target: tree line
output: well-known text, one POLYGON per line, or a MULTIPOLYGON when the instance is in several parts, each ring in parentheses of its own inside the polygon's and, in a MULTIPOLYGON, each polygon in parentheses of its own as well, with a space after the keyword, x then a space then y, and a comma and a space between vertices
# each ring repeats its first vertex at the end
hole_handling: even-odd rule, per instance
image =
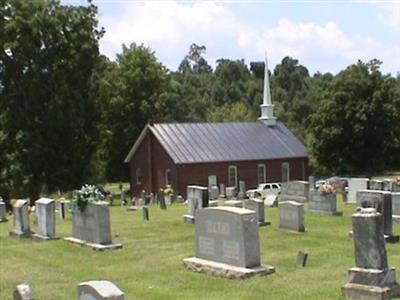
MULTIPOLYGON (((207 46, 192 44, 176 71, 169 70, 157 58, 152 49, 135 43, 124 45, 114 62, 99 53, 99 41, 106 30, 98 25, 96 6, 89 1, 86 6, 66 6, 55 0, 3 0, 0 10, 0 44, 5 45, 0 51, 0 195, 4 197, 35 197, 41 193, 76 188, 87 182, 122 181, 128 178, 127 166, 122 161, 145 125, 154 122, 206 122, 255 121, 259 116, 262 99, 264 68, 264 62, 251 62, 248 66, 244 60, 218 59, 214 70, 205 58, 207 46)), ((311 167, 316 174, 370 174, 384 170, 400 168, 400 75, 385 74, 380 70, 381 62, 375 59, 367 62, 358 61, 336 74, 310 73, 296 58, 285 57, 270 73, 272 95, 276 116, 303 141, 309 150, 311 167)))

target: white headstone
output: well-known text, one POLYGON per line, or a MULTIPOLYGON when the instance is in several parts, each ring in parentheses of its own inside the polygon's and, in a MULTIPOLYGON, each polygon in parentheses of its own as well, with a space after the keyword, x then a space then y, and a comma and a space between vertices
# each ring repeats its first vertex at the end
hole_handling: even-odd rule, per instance
POLYGON ((53 199, 45 198, 41 198, 35 202, 36 210, 38 225, 37 232, 36 234, 41 237, 44 238, 52 239, 56 237, 55 234, 55 202, 53 199))
POLYGON ((356 203, 356 194, 358 190, 364 190, 368 189, 369 183, 369 179, 367 178, 350 178, 348 182, 348 191, 347 202, 350 203, 356 203))
POLYGON ((83 282, 78 285, 78 290, 79 300, 125 300, 124 294, 116 285, 109 281, 100 280, 98 281, 93 281, 83 282))

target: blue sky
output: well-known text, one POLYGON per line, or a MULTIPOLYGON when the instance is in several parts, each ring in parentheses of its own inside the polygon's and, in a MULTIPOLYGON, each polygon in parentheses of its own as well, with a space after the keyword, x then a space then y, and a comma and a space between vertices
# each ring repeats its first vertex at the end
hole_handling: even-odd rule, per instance
MULTIPOLYGON (((220 58, 243 59, 247 62, 264 59, 264 51, 268 51, 270 69, 274 67, 284 57, 288 55, 296 58, 313 73, 317 71, 335 73, 360 59, 366 61, 376 57, 383 62, 382 70, 394 74, 400 73, 400 1, 263 1, 259 0, 247 1, 179 1, 174 0, 150 1, 94 0, 99 9, 99 17, 100 25, 105 27, 107 33, 101 41, 101 52, 113 59, 121 50, 121 45, 134 42, 148 46, 155 51, 158 59, 170 69, 175 70, 188 51, 191 42, 208 47, 205 57, 211 65, 215 66, 215 61, 220 58)), ((65 0, 61 3, 76 4, 85 4, 84 0, 65 0)))

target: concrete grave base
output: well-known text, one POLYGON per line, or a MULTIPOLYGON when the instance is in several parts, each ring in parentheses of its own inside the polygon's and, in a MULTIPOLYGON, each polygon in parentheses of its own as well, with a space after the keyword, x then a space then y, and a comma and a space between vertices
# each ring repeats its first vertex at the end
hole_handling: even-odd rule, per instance
POLYGON ((66 237, 68 238, 64 238, 64 240, 69 242, 75 244, 86 247, 92 248, 92 249, 97 251, 112 250, 120 249, 122 248, 122 244, 111 244, 105 245, 87 242, 77 238, 71 237, 66 237))
POLYGON ((243 201, 239 200, 226 200, 228 201, 224 201, 224 206, 233 207, 243 208, 243 201))
POLYGON ((209 207, 218 207, 219 205, 218 200, 213 200, 209 201, 209 207))
POLYGON ((39 234, 36 233, 32 235, 32 239, 38 241, 47 241, 58 240, 61 238, 57 237, 53 237, 43 236, 39 234))
POLYGON ((344 296, 354 298, 383 299, 387 299, 400 296, 400 287, 396 281, 395 273, 395 269, 391 268, 383 270, 373 269, 366 269, 355 267, 348 269, 349 282, 342 287, 342 292, 344 296))
POLYGON ((265 221, 263 222, 258 222, 258 226, 263 227, 261 226, 266 226, 271 225, 271 222, 269 221, 265 221))
MULTIPOLYGON (((386 243, 398 243, 400 240, 400 236, 394 235, 388 236, 390 235, 384 235, 384 240, 385 238, 386 243)), ((353 231, 349 231, 348 233, 348 237, 352 239, 353 237, 353 231)))
POLYGON ((265 276, 271 274, 275 272, 275 267, 267 265, 261 265, 256 267, 250 268, 239 267, 226 264, 222 263, 215 262, 194 257, 190 257, 183 260, 184 266, 188 269, 195 272, 205 273, 217 277, 221 277, 231 279, 244 279, 255 276, 265 276))
POLYGON ((335 212, 323 211, 318 210, 306 209, 306 213, 316 215, 320 215, 337 216, 342 216, 343 214, 343 212, 337 212, 339 211, 335 212))
POLYGON ((194 216, 190 215, 184 215, 183 218, 185 223, 189 223, 193 224, 195 223, 195 219, 194 216))
POLYGON ((278 230, 279 231, 291 233, 300 234, 307 232, 305 230, 305 228, 303 228, 298 231, 290 228, 291 229, 283 227, 278 227, 277 231, 278 230))
POLYGON ((33 233, 34 232, 20 232, 13 230, 14 231, 10 231, 9 234, 10 237, 19 239, 24 238, 31 238, 33 233))
POLYGON ((140 209, 140 207, 136 206, 128 206, 127 209, 127 211, 136 211, 140 209))

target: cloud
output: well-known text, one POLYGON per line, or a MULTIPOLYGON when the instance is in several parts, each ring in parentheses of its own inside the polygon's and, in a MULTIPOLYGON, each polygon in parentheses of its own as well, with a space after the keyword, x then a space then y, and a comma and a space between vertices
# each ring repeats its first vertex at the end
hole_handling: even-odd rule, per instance
MULTIPOLYGON (((400 31, 400 2, 391 2, 387 3, 379 4, 382 10, 382 12, 378 14, 378 16, 381 22, 388 26, 400 31)), ((377 4, 379 3, 375 3, 373 4, 377 4)))
MULTIPOLYGON (((100 17, 101 26, 105 26, 107 32, 101 43, 101 51, 111 57, 120 52, 122 43, 129 44, 133 42, 145 44, 155 50, 158 58, 171 69, 176 69, 186 54, 191 43, 196 43, 207 47, 206 59, 212 64, 219 58, 244 59, 248 62, 254 60, 262 60, 267 48, 272 67, 287 55, 295 57, 312 71, 335 72, 360 59, 365 61, 376 57, 384 61, 384 70, 395 73, 400 70, 400 42, 396 45, 388 45, 370 36, 351 36, 345 33, 339 25, 333 21, 328 21, 324 24, 319 24, 312 22, 296 22, 286 18, 282 18, 276 23, 266 23, 257 27, 248 20, 234 15, 229 6, 223 3, 211 1, 193 2, 170 1, 123 2, 123 13, 117 16, 108 14, 104 11, 100 17)), ((394 22, 400 22, 400 18, 393 17, 394 22)))

